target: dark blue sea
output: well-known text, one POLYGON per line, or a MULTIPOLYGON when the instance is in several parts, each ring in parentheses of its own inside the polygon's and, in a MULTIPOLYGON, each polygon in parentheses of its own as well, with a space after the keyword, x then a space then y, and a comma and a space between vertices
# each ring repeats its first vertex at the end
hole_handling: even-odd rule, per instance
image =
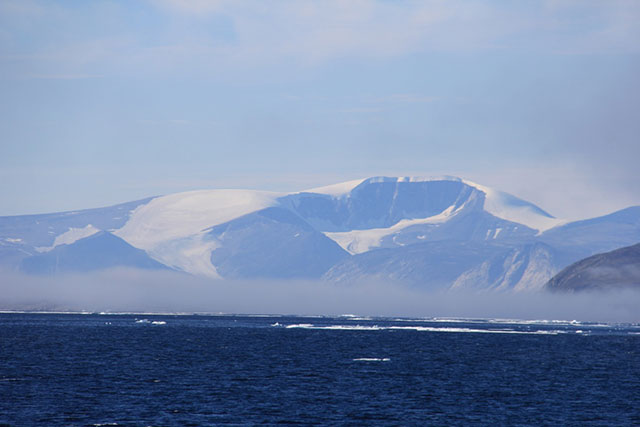
POLYGON ((531 322, 500 320, 443 319, 393 319, 348 317, 274 317, 177 315, 32 314, 0 313, 0 425, 23 426, 182 426, 282 424, 319 425, 558 425, 640 425, 640 326, 550 321, 531 322))

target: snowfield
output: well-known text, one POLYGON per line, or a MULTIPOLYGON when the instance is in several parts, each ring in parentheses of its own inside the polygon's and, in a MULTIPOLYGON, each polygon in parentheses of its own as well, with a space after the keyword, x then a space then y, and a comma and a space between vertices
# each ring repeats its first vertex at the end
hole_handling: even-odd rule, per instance
POLYGON ((209 260, 212 251, 216 246, 216 242, 207 242, 202 239, 206 229, 229 221, 239 217, 277 204, 277 199, 282 193, 245 190, 202 190, 174 194, 156 198, 134 210, 125 226, 113 233, 133 246, 147 251, 151 257, 169 266, 194 274, 217 277, 215 269, 209 260))
POLYGON ((415 225, 430 224, 440 224, 445 222, 462 210, 463 205, 456 209, 451 206, 439 214, 427 218, 411 219, 405 219, 401 220, 392 226, 385 228, 378 228, 363 230, 354 230, 346 232, 324 232, 325 235, 338 243, 343 249, 352 254, 356 254, 363 253, 380 246, 383 238, 397 233, 402 230, 415 225))
POLYGON ((100 230, 89 223, 86 227, 82 228, 71 228, 66 232, 61 234, 56 237, 54 242, 52 246, 46 247, 39 247, 35 249, 39 252, 46 252, 50 251, 56 247, 63 244, 71 244, 79 240, 93 235, 99 232, 100 230))
MULTIPOLYGON (((222 224, 259 210, 279 205, 279 199, 287 195, 306 193, 320 194, 334 198, 349 198, 354 190, 360 186, 381 183, 414 183, 436 181, 453 181, 463 183, 485 193, 484 210, 499 218, 524 225, 540 232, 566 222, 555 218, 533 205, 508 194, 456 177, 445 176, 441 177, 378 177, 354 180, 295 193, 283 193, 247 190, 204 190, 187 192, 158 197, 132 211, 128 222, 114 233, 135 247, 145 250, 154 259, 168 266, 194 274, 212 277, 220 277, 210 260, 212 251, 219 246, 219 242, 205 237, 206 229, 222 224)), ((438 214, 423 218, 412 218, 402 219, 390 227, 382 228, 356 229, 342 232, 323 232, 327 236, 351 254, 363 253, 379 247, 383 238, 395 234, 408 227, 428 224, 435 225, 445 223, 455 216, 464 208, 464 204, 458 207, 450 206, 438 214)), ((71 230, 57 238, 54 247, 61 242, 73 241, 73 237, 98 232, 88 227, 82 230, 71 230)), ((501 231, 497 230, 488 232, 496 238, 501 231)))
POLYGON ((485 211, 499 218, 509 221, 522 224, 532 229, 537 230, 539 234, 554 227, 562 225, 569 221, 555 218, 534 205, 517 198, 509 194, 466 180, 460 180, 466 184, 484 192, 486 196, 484 206, 485 211))
POLYGON ((289 193, 246 190, 209 190, 191 191, 134 201, 103 208, 28 216, 0 217, 0 267, 33 274, 96 271, 107 268, 171 269, 209 278, 278 280, 300 278, 340 283, 352 283, 371 279, 405 283, 431 289, 466 289, 529 291, 541 289, 550 278, 570 263, 590 255, 640 242, 640 207, 632 207, 604 216, 570 223, 554 217, 533 204, 506 193, 456 177, 439 177, 372 177, 289 193))
POLYGON ((367 180, 365 179, 358 179, 336 184, 311 189, 303 191, 302 193, 311 193, 328 195, 334 197, 342 197, 348 195, 353 189, 367 180))

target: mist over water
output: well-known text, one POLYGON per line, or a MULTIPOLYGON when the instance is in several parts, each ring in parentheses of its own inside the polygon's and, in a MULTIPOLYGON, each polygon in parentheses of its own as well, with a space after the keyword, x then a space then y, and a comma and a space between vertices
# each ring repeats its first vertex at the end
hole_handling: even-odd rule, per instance
POLYGON ((619 291, 565 294, 548 293, 428 292, 391 283, 373 282, 345 285, 316 281, 211 280, 170 272, 146 272, 138 270, 114 269, 98 273, 45 277, 29 276, 5 272, 0 275, 0 310, 193 313, 334 315, 351 314, 366 316, 412 317, 448 317, 571 320, 609 322, 640 322, 640 291, 627 289, 619 291))

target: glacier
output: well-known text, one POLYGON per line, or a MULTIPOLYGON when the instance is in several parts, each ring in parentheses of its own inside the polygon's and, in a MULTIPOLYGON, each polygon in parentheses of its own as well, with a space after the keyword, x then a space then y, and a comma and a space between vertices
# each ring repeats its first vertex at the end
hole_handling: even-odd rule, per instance
POLYGON ((167 269, 210 278, 277 279, 300 278, 346 283, 371 280, 390 281, 427 289, 477 289, 491 291, 538 291, 557 271, 586 256, 640 242, 640 207, 632 207, 600 217, 571 222, 556 218, 537 206, 514 196, 458 177, 437 177, 374 177, 289 193, 248 190, 199 190, 154 197, 104 208, 48 214, 0 217, 0 270, 42 274, 89 271, 121 266, 146 269, 167 269))

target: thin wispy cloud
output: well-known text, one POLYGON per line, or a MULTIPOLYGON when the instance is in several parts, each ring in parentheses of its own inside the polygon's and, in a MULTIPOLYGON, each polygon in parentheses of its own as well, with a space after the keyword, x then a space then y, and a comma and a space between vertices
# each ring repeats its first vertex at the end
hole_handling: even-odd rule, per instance
POLYGON ((636 3, 623 1, 595 2, 540 2, 517 6, 485 1, 453 2, 432 1, 416 2, 394 2, 369 0, 316 2, 311 0, 274 2, 184 1, 161 0, 147 3, 156 13, 164 15, 163 20, 151 21, 155 33, 161 32, 162 36, 151 41, 145 33, 126 21, 128 12, 120 5, 89 4, 83 7, 85 22, 79 22, 78 12, 64 5, 45 2, 29 2, 22 6, 17 1, 2 2, 4 19, 0 20, 13 36, 5 38, 3 50, 27 49, 31 54, 21 61, 39 67, 63 67, 69 75, 94 74, 96 67, 112 73, 171 72, 197 67, 210 72, 225 67, 272 65, 284 60, 308 67, 352 57, 385 58, 420 52, 481 52, 521 50, 554 53, 596 53, 635 52, 640 51, 639 7, 636 3), (35 44, 26 38, 33 26, 44 26, 44 30, 31 34, 32 38, 47 37, 35 44), (93 30, 91 23, 100 20, 101 31, 93 30), (113 22, 121 19, 125 22, 120 24, 113 22))
MULTIPOLYGON (((413 171, 429 175, 434 170, 468 176, 498 175, 489 184, 502 189, 501 176, 509 176, 505 186, 515 188, 512 171, 536 169, 540 176, 558 176, 567 183, 560 195, 540 198, 566 206, 542 205, 547 211, 602 212, 621 207, 622 201, 639 200, 637 194, 638 122, 640 29, 640 3, 622 0, 513 2, 473 0, 463 1, 307 0, 261 1, 151 0, 139 2, 50 2, 42 0, 0 0, 0 89, 2 93, 0 128, 5 142, 0 147, 0 169, 23 167, 3 188, 15 202, 4 207, 4 212, 25 213, 18 199, 37 211, 59 209, 90 200, 93 207, 105 204, 100 198, 122 201, 147 195, 179 190, 176 184, 158 190, 157 181, 166 182, 165 170, 175 171, 175 181, 220 182, 222 176, 253 176, 237 179, 247 188, 290 189, 299 185, 282 179, 311 173, 325 176, 317 184, 332 184, 336 175, 366 176, 413 171), (77 181, 77 165, 113 172, 106 179, 77 181), (597 169, 603 180, 592 188, 610 188, 593 196, 581 179, 597 169), (35 191, 61 203, 34 208, 38 200, 28 199, 35 191), (116 189, 129 188, 132 180, 142 187, 140 191, 115 194, 116 189), (56 191, 75 182, 75 191, 56 191), (51 163, 59 165, 62 172, 50 172, 51 163), (83 195, 64 203, 74 194, 83 195)), ((540 178, 538 188, 526 194, 552 194, 540 178)))

